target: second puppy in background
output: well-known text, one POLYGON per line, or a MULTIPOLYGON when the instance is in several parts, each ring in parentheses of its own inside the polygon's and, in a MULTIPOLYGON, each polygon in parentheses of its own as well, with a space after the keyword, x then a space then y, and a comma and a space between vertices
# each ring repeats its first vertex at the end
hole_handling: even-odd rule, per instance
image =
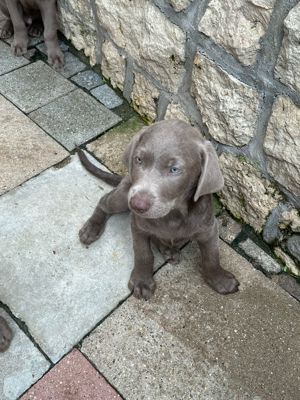
POLYGON ((4 318, 0 316, 0 352, 3 352, 7 350, 10 344, 12 337, 12 332, 4 318))
POLYGON ((44 31, 44 38, 47 49, 48 61, 55 69, 62 69, 64 64, 64 57, 58 43, 57 32, 57 17, 56 0, 0 0, 0 10, 6 19, 0 31, 0 39, 6 39, 14 35, 12 46, 13 55, 20 56, 27 52, 28 40, 28 34, 32 36, 39 36, 44 31))

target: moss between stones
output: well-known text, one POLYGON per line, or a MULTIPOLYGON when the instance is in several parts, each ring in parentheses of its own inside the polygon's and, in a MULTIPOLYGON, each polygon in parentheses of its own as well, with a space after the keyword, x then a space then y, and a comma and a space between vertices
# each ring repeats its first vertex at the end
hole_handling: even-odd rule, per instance
POLYGON ((124 151, 131 139, 145 124, 143 120, 139 117, 135 116, 107 132, 96 140, 90 143, 87 147, 101 162, 111 170, 121 175, 125 175, 127 171, 122 161, 124 151))
POLYGON ((214 194, 213 197, 213 202, 214 214, 217 216, 221 213, 224 208, 224 207, 220 201, 217 195, 214 194))

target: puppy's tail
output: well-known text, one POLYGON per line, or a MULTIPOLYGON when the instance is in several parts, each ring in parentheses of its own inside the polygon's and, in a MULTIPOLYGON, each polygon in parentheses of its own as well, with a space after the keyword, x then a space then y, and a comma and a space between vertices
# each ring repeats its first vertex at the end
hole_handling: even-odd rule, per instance
POLYGON ((106 183, 114 187, 118 186, 118 185, 121 181, 123 177, 117 174, 115 174, 104 171, 97 167, 91 162, 88 159, 84 153, 81 149, 77 147, 77 150, 79 158, 82 164, 90 173, 104 181, 106 183))

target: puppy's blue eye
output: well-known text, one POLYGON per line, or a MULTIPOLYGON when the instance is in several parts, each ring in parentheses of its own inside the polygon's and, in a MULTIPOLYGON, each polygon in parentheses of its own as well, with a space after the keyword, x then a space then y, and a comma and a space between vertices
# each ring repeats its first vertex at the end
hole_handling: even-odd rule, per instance
POLYGON ((174 166, 171 166, 173 167, 170 167, 169 172, 172 174, 177 174, 181 171, 180 170, 178 167, 174 166))
POLYGON ((138 164, 142 164, 142 159, 140 157, 136 156, 135 159, 136 163, 138 164))

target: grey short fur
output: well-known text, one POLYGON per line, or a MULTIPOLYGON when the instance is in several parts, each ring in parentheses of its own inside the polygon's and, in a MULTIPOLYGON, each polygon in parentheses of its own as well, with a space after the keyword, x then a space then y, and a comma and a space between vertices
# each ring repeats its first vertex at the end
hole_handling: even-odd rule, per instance
POLYGON ((101 199, 92 215, 80 230, 79 236, 82 243, 90 244, 101 236, 108 218, 113 214, 132 210, 132 230, 134 253, 134 266, 129 283, 129 287, 137 298, 149 299, 155 291, 156 286, 153 276, 153 255, 150 243, 153 242, 170 262, 178 261, 179 250, 188 240, 197 240, 203 259, 198 262, 204 279, 213 289, 222 294, 237 292, 239 283, 233 275, 220 266, 218 243, 218 226, 213 211, 211 194, 220 190, 224 183, 214 148, 209 141, 203 140, 199 132, 188 124, 178 120, 157 122, 149 127, 143 128, 131 141, 124 154, 124 161, 128 167, 129 175, 124 178, 102 171, 89 162, 82 151, 78 150, 81 161, 87 169, 108 183, 118 186, 101 199))

